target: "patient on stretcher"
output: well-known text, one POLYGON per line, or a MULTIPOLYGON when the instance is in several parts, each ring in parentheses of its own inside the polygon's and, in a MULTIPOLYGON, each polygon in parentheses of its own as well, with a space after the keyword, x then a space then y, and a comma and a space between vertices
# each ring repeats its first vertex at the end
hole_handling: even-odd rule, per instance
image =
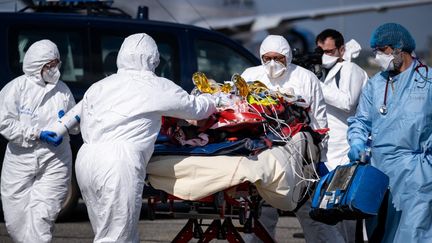
MULTIPOLYGON (((314 165, 319 161, 319 150, 318 145, 325 136, 318 131, 314 131, 309 125, 308 105, 303 102, 300 97, 288 96, 282 93, 271 91, 257 81, 248 84, 239 76, 234 75, 231 88, 223 88, 230 92, 216 91, 217 87, 207 88, 207 93, 220 96, 233 97, 231 105, 220 111, 205 121, 189 122, 165 117, 160 134, 164 137, 156 145, 154 154, 147 168, 149 182, 154 188, 162 190, 184 200, 197 200, 230 187, 249 181, 255 185, 261 197, 274 207, 283 210, 294 210, 299 202, 306 196, 307 190, 317 178, 314 165)), ((203 93, 201 89, 193 91, 203 93)))

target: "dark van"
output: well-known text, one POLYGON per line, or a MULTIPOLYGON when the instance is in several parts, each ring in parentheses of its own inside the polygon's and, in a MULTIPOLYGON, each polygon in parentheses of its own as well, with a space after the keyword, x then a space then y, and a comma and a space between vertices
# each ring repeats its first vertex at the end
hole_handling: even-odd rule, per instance
MULTIPOLYGON (((9 81, 22 74, 22 64, 24 55, 28 47, 37 40, 44 39, 49 39, 57 44, 60 52, 62 62, 61 71, 61 80, 65 81, 73 93, 77 101, 81 100, 87 88, 94 82, 117 71, 116 56, 124 37, 134 33, 145 32, 154 38, 158 45, 160 56, 160 63, 156 71, 157 75, 162 76, 174 81, 185 89, 189 91, 194 87, 191 78, 194 72, 201 71, 217 81, 230 80, 232 74, 241 72, 248 67, 258 65, 259 61, 256 57, 236 42, 221 34, 209 30, 187 25, 161 22, 139 19, 105 16, 96 16, 68 13, 29 13, 19 12, 7 13, 0 13, 0 65, 3 69, 0 73, 0 90, 9 81)), ((74 177, 71 188, 61 214, 65 215, 74 208, 79 196, 79 190, 74 177)), ((82 143, 81 136, 72 136, 71 142, 74 158, 82 143)), ((0 159, 3 159, 7 140, 0 136, 0 159)))

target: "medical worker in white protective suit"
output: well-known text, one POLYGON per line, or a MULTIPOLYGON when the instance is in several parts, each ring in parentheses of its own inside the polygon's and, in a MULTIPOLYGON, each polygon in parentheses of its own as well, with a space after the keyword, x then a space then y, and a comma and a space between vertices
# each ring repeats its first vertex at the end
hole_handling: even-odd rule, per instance
MULTIPOLYGON (((333 170, 339 165, 349 164, 348 154, 349 148, 347 137, 348 124, 347 119, 355 113, 362 89, 366 83, 368 79, 367 73, 355 63, 351 62, 351 58, 356 58, 359 54, 361 49, 360 45, 354 40, 344 43, 344 38, 341 33, 333 29, 326 29, 316 36, 316 45, 321 48, 323 52, 322 60, 323 74, 321 78, 321 86, 327 106, 327 110, 328 125, 330 129, 329 136, 327 158, 326 166, 329 171, 333 170)), ((333 230, 334 235, 329 235, 316 232, 313 242, 355 242, 356 238, 356 220, 345 220, 333 226, 326 226, 336 228, 336 232, 333 230)), ((360 229, 357 235, 363 235, 360 229)))
POLYGON ((375 53, 375 59, 382 70, 368 81, 361 95, 358 108, 355 116, 349 118, 348 136, 350 147, 349 156, 351 160, 357 160, 365 150, 368 137, 371 136, 371 164, 385 173, 389 178, 389 202, 383 202, 378 217, 378 226, 374 232, 372 222, 367 219, 368 238, 370 242, 432 242, 432 89, 431 84, 432 77, 431 68, 421 63, 421 61, 412 56, 415 49, 415 42, 410 33, 401 25, 394 23, 388 23, 380 26, 372 33, 370 44, 375 53))
POLYGON ((0 133, 9 141, 4 158, 1 177, 1 196, 6 227, 13 240, 17 242, 50 242, 55 220, 61 208, 62 203, 66 196, 70 181, 72 158, 68 135, 58 136, 53 132, 48 130, 59 119, 58 114, 64 114, 76 104, 69 89, 63 82, 59 81, 60 73, 59 69, 60 58, 57 46, 49 40, 41 40, 31 45, 25 54, 23 61, 23 75, 16 78, 7 84, 0 93, 0 133))
POLYGON ((326 29, 316 36, 316 44, 323 50, 322 65, 325 74, 321 78, 321 86, 326 104, 326 108, 329 128, 330 128, 328 145, 327 160, 325 164, 330 171, 334 169, 339 165, 347 164, 349 161, 348 155, 349 147, 346 136, 348 128, 347 117, 354 116, 362 89, 366 83, 368 79, 367 73, 360 67, 350 60, 360 54, 361 47, 354 39, 344 44, 344 39, 341 33, 332 29, 326 29))
MULTIPOLYGON (((246 81, 252 81, 259 80, 272 90, 278 90, 284 93, 290 93, 294 92, 295 95, 300 95, 310 106, 309 115, 311 119, 311 125, 313 129, 327 128, 326 106, 318 79, 311 71, 291 63, 292 59, 292 52, 288 43, 284 37, 276 35, 270 35, 263 40, 260 49, 260 54, 262 65, 246 69, 241 75, 246 81)), ((262 214, 260 219, 266 227, 270 234, 275 237, 275 228, 279 217, 276 209, 269 207, 263 207, 262 214)), ((326 161, 326 143, 324 142, 322 146, 321 155, 321 161, 326 161)), ((308 202, 298 210, 301 211, 303 207, 305 212, 305 217, 309 217, 308 213, 310 206, 308 202)), ((248 238, 244 240, 250 241, 248 238)))
POLYGON ((154 72, 159 63, 159 53, 155 41, 145 33, 130 35, 124 40, 117 58, 118 72, 107 77, 92 85, 84 95, 81 122, 81 129, 84 143, 78 153, 76 165, 76 175, 83 197, 88 209, 89 216, 95 235, 94 242, 139 242, 138 220, 142 203, 142 194, 146 172, 146 167, 154 149, 154 144, 161 126, 161 116, 167 116, 194 120, 205 119, 217 110, 212 96, 203 95, 195 97, 189 94, 170 80, 156 76, 154 72))

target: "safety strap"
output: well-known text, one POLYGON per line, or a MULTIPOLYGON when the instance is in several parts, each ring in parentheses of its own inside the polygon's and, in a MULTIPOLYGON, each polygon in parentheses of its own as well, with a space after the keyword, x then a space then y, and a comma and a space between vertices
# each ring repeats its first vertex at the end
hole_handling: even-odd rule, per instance
MULTIPOLYGON (((322 76, 320 77, 320 81, 323 82, 325 81, 327 76, 329 72, 329 70, 324 68, 322 70, 322 76)), ((339 88, 340 73, 340 69, 339 69, 336 74, 335 77, 337 87, 339 88)))
POLYGON ((329 71, 328 69, 324 68, 321 69, 321 74, 319 78, 321 82, 324 82, 326 78, 329 71))
POLYGON ((340 74, 340 70, 342 69, 339 69, 336 74, 335 77, 336 84, 339 89, 340 74))

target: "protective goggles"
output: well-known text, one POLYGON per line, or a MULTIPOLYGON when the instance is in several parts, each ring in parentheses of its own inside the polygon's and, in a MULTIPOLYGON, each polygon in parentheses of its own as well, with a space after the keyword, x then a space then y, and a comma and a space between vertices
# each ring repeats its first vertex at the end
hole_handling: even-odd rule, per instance
POLYGON ((48 69, 49 69, 57 67, 60 69, 62 63, 59 59, 55 59, 47 63, 43 66, 43 68, 48 69))

